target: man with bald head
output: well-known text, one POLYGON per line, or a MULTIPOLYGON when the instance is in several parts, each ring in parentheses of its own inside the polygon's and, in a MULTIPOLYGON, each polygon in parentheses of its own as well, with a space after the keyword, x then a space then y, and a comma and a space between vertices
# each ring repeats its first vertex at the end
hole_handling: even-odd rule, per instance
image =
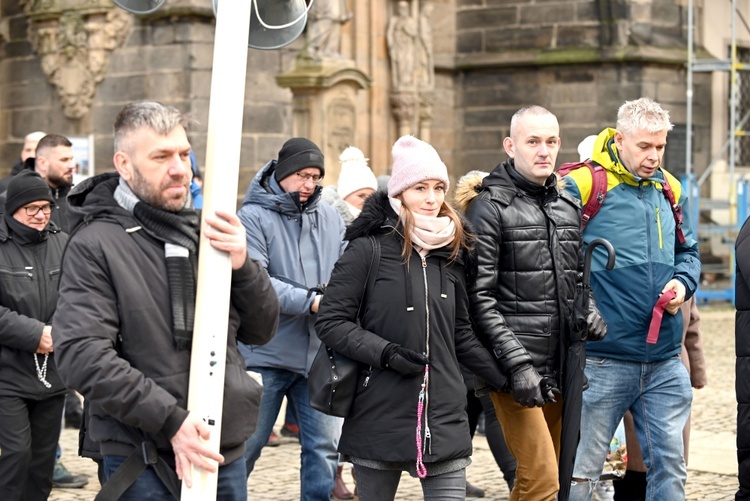
POLYGON ((36 153, 36 146, 40 139, 46 135, 44 132, 38 131, 27 134, 24 138, 24 141, 20 155, 20 157, 12 167, 9 175, 2 179, 0 179, 0 193, 4 193, 6 191, 11 178, 21 172, 24 168, 28 167, 31 168, 28 164, 32 164, 36 153), (27 160, 31 158, 31 162, 27 160))
MULTIPOLYGON (((554 170, 561 143, 558 121, 551 112, 540 106, 530 106, 518 110, 512 117, 509 137, 504 138, 503 147, 510 158, 500 164, 484 179, 477 177, 468 191, 478 193, 467 203, 466 216, 476 229, 477 237, 478 275, 469 292, 471 313, 477 334, 494 353, 497 363, 509 380, 507 387, 490 394, 509 449, 517 461, 516 480, 510 500, 554 500, 559 489, 557 457, 559 453, 562 421, 561 378, 560 369, 568 339, 567 310, 573 298, 581 266, 580 210, 576 202, 559 188, 554 170)), ((606 333, 606 327, 594 307, 589 318, 590 338, 602 338, 606 333)))

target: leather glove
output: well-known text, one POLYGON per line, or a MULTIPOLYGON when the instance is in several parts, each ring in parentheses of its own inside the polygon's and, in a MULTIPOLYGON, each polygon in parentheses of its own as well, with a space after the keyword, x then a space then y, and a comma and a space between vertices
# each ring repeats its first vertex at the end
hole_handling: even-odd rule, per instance
POLYGON ((542 394, 540 383, 543 381, 541 377, 531 364, 522 364, 513 369, 511 376, 511 393, 515 401, 521 405, 531 408, 537 406, 541 407, 545 403, 545 398, 542 394))
POLYGON ((586 318, 587 328, 587 335, 585 339, 589 341, 601 341, 607 335, 607 326, 598 309, 592 303, 590 306, 590 311, 586 318))
POLYGON ((394 343, 389 343, 382 352, 381 359, 381 367, 393 369, 403 375, 415 374, 423 371, 426 364, 428 364, 428 359, 422 354, 406 348, 394 343))

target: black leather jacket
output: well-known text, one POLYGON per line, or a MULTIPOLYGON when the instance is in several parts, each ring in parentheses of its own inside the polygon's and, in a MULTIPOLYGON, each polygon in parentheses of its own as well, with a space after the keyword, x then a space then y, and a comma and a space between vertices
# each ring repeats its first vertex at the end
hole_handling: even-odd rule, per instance
POLYGON ((507 373, 520 364, 531 363, 541 375, 555 377, 559 384, 562 348, 567 340, 567 321, 570 306, 582 268, 582 244, 580 236, 580 209, 577 203, 558 187, 556 178, 553 174, 542 187, 524 179, 509 160, 496 167, 477 188, 478 194, 468 205, 466 215, 478 234, 477 246, 478 266, 477 279, 469 291, 471 313, 477 335, 493 350, 503 370, 507 373))

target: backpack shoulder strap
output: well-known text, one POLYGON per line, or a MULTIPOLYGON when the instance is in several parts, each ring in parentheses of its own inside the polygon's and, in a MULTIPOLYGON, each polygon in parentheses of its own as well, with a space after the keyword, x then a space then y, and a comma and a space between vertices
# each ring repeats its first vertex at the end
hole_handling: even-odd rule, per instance
POLYGON ((583 231, 588 223, 600 209, 607 195, 607 174, 605 169, 597 163, 590 160, 585 162, 585 164, 591 172, 592 178, 591 193, 582 213, 582 220, 581 231, 583 231))
POLYGON ((583 231, 590 220, 598 212, 606 197, 607 191, 607 175, 606 170, 599 164, 591 159, 579 162, 571 162, 562 164, 558 170, 559 176, 564 176, 580 168, 587 167, 591 175, 591 185, 588 193, 588 197, 584 197, 584 188, 579 186, 584 205, 582 215, 581 230, 583 231))
POLYGON ((664 183, 662 185, 662 191, 672 210, 676 228, 676 234, 680 243, 683 244, 686 242, 682 228, 684 221, 682 211, 682 207, 678 204, 673 190, 669 181, 669 174, 661 168, 664 179, 664 183))

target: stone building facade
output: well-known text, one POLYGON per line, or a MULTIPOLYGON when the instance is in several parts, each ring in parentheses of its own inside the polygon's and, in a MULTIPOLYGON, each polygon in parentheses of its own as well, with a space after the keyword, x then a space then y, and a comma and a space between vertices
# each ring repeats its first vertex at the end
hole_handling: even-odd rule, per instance
MULTIPOLYGON (((321 144, 332 168, 326 182, 335 182, 337 152, 350 143, 362 148, 378 175, 389 171, 390 147, 400 134, 411 133, 429 139, 442 155, 454 177, 472 169, 490 169, 505 157, 501 147, 513 111, 526 104, 541 104, 557 114, 562 125, 563 161, 574 159, 579 140, 614 123, 617 107, 625 100, 649 95, 669 107, 676 127, 668 145, 667 167, 679 173, 685 158, 686 0, 315 0, 306 35, 281 50, 249 52, 239 187, 243 193, 253 176, 291 134, 306 134, 321 144), (397 61, 406 77, 396 81, 397 61), (397 36, 401 11, 401 39, 397 36)), ((97 173, 111 169, 112 144, 111 131, 114 116, 125 102, 142 99, 157 99, 193 113, 199 124, 189 133, 200 164, 205 152, 215 22, 210 0, 168 0, 160 10, 147 16, 133 16, 105 0, 0 0, 0 175, 16 161, 25 133, 36 130, 93 138, 97 173)), ((717 134, 712 119, 716 82, 706 73, 695 78, 693 136, 695 169, 708 164, 717 134)), ((703 0, 695 0, 698 23, 704 22, 703 0)))

